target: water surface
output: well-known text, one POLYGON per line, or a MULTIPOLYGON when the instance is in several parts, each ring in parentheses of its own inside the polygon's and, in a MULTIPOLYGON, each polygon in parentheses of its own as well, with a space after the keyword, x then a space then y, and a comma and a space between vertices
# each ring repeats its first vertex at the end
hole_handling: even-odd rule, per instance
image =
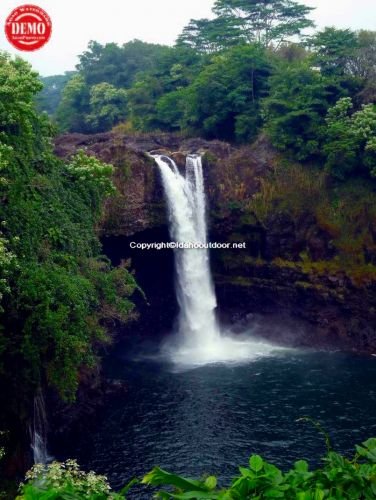
MULTIPOLYGON (((265 356, 243 365, 209 365, 186 371, 180 371, 166 363, 134 357, 127 347, 123 353, 121 348, 106 369, 112 378, 127 380, 128 390, 126 395, 113 397, 99 416, 93 435, 83 435, 60 452, 59 459, 74 455, 85 468, 106 474, 116 489, 133 477, 142 475, 156 465, 174 472, 196 477, 206 473, 217 474, 224 483, 236 474, 238 465, 245 464, 252 453, 258 453, 282 468, 289 467, 295 460, 305 458, 316 466, 325 451, 324 439, 312 425, 296 421, 303 416, 309 416, 319 421, 329 434, 334 448, 344 453, 351 454, 355 443, 376 435, 376 359, 335 353, 292 351, 280 352, 272 356, 265 356)), ((148 493, 135 491, 131 498, 151 498, 148 493)))

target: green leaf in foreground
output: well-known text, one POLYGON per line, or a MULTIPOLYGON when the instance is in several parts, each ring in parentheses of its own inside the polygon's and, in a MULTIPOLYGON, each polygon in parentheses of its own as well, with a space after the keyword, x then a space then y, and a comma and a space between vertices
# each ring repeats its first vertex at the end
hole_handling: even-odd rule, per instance
POLYGON ((250 459, 250 467, 253 471, 258 472, 262 470, 263 466, 263 460, 261 456, 257 455, 253 455, 250 459))
POLYGON ((199 491, 203 492, 208 491, 209 488, 203 483, 199 481, 195 480, 187 479, 174 474, 169 473, 159 468, 160 467, 155 467, 152 471, 145 475, 141 482, 144 484, 148 484, 154 486, 158 486, 166 484, 174 486, 182 490, 188 491, 193 489, 199 491))

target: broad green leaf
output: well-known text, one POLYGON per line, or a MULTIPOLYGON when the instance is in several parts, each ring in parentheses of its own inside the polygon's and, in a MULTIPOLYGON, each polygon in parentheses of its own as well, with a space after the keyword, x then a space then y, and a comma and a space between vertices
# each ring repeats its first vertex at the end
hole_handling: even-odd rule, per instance
POLYGON ((376 452, 376 438, 371 438, 362 443, 363 446, 367 448, 367 449, 371 451, 375 450, 376 452))
POLYGON ((119 492, 120 494, 125 496, 129 491, 135 484, 139 483, 139 480, 136 478, 134 478, 119 492))
POLYGON ((209 490, 213 490, 216 488, 217 484, 217 478, 214 476, 210 476, 205 480, 205 484, 209 490))
POLYGON ((264 464, 262 457, 258 455, 252 455, 249 462, 250 466, 250 467, 253 471, 258 472, 263 468, 263 462, 264 464))
POLYGON ((244 467, 239 467, 239 470, 243 477, 248 477, 252 478, 256 476, 254 474, 251 470, 244 467))
POLYGON ((264 469, 267 476, 273 479, 273 484, 278 484, 282 481, 283 477, 282 472, 275 466, 266 462, 264 462, 264 469))
POLYGON ((194 490, 201 491, 207 491, 207 487, 202 482, 195 480, 187 479, 174 474, 169 473, 163 470, 156 466, 152 471, 145 475, 141 482, 144 484, 148 484, 153 486, 168 485, 174 486, 184 491, 190 491, 194 490))
POLYGON ((296 471, 303 473, 308 472, 309 466, 307 462, 303 460, 298 460, 300 461, 295 462, 294 467, 296 471))
POLYGON ((324 491, 320 489, 316 489, 315 493, 314 494, 313 500, 323 500, 325 497, 325 493, 324 491))

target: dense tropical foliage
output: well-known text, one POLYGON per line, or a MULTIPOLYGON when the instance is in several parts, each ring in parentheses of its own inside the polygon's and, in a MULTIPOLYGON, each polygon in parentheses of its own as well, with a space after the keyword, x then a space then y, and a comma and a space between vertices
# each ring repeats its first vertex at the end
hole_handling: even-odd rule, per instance
MULTIPOLYGON (((81 55, 77 71, 66 84, 56 111, 51 115, 62 130, 76 132, 104 132, 121 123, 126 132, 171 131, 244 143, 254 140, 260 132, 265 131, 275 146, 299 161, 319 163, 340 180, 352 175, 374 176, 374 154, 372 117, 374 113, 376 58, 376 33, 364 30, 356 32, 346 29, 326 28, 309 36, 303 36, 305 29, 313 26, 309 16, 312 9, 292 0, 266 2, 235 0, 217 0, 213 9, 215 18, 192 20, 179 37, 175 47, 166 47, 135 41, 122 45, 90 43, 87 51, 81 55), (333 116, 347 102, 347 116, 333 116), (366 138, 360 137, 365 127, 369 127, 366 138), (291 37, 301 35, 300 41, 291 42, 291 37), (352 141, 356 142, 356 148, 351 148, 352 141)), ((49 92, 49 82, 44 92, 49 92)))
POLYGON ((65 400, 73 400, 79 383, 80 371, 85 367, 93 367, 97 364, 98 346, 109 341, 105 326, 115 319, 127 322, 133 315, 133 304, 129 299, 136 287, 134 279, 126 267, 112 268, 107 258, 101 256, 101 249, 95 227, 100 218, 103 200, 113 192, 111 177, 114 168, 80 152, 65 163, 53 155, 51 126, 46 118, 35 111, 34 96, 43 88, 39 78, 23 60, 0 53, 0 195, 1 199, 0 214, 1 227, 0 238, 0 405, 1 409, 0 429, 7 431, 7 451, 15 451, 27 432, 25 426, 36 390, 40 387, 51 387, 65 400))
MULTIPOLYGON (((193 480, 168 472, 156 467, 141 480, 142 483, 156 488, 155 498, 167 499, 214 500, 235 500, 279 498, 289 500, 323 500, 327 499, 350 500, 370 500, 376 497, 376 439, 372 438, 356 447, 355 456, 349 459, 329 449, 327 454, 323 459, 323 466, 316 469, 310 469, 308 462, 304 460, 297 461, 289 471, 284 472, 258 455, 252 455, 247 467, 240 467, 238 476, 234 478, 229 487, 219 486, 216 476, 208 476, 201 480, 193 480)), ((64 464, 54 463, 49 465, 46 470, 41 466, 35 466, 27 475, 27 483, 21 486, 20 500, 72 498, 70 499, 94 499, 101 500, 126 498, 129 490, 129 498, 133 498, 131 488, 138 480, 134 480, 119 493, 112 492, 106 478, 95 474, 82 472, 75 461, 69 461, 64 464)), ((144 495, 150 495, 144 491, 144 495)))

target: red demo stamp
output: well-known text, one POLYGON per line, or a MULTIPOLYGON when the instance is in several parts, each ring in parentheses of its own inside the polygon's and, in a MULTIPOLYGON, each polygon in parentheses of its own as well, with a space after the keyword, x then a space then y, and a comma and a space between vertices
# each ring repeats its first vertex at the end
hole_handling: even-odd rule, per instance
POLYGON ((34 51, 39 49, 45 45, 50 38, 52 31, 52 23, 50 17, 44 10, 37 6, 28 4, 15 8, 6 19, 5 28, 5 33, 8 40, 15 48, 24 51, 34 51))

